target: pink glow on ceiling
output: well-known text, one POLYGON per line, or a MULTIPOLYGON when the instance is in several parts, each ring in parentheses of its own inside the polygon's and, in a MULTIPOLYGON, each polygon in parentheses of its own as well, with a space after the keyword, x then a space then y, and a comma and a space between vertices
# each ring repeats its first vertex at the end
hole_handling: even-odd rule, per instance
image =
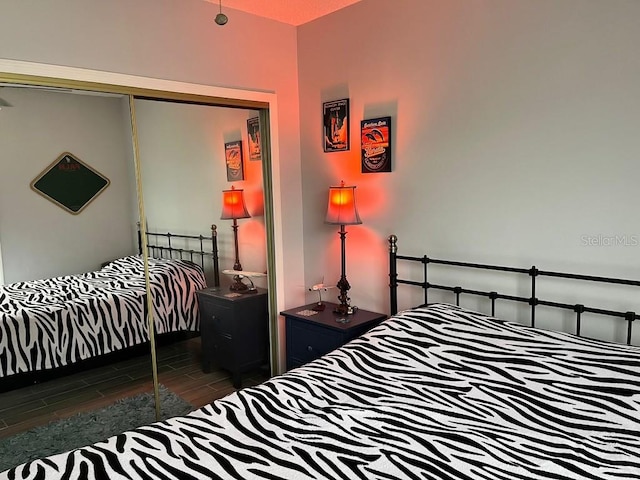
MULTIPOLYGON (((268 18, 296 26, 303 24, 358 2, 362 0, 222 0, 222 13, 229 14, 225 9, 228 8, 239 10, 259 16, 268 18)), ((218 5, 218 0, 206 0, 212 3, 218 5)))

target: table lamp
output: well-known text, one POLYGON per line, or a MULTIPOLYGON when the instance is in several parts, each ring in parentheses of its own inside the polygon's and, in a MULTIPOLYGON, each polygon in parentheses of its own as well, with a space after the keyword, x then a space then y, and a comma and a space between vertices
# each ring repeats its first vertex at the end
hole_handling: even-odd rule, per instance
POLYGON ((340 304, 334 309, 335 313, 342 315, 354 314, 358 307, 351 306, 348 294, 350 285, 346 277, 346 261, 345 246, 346 234, 345 225, 354 225, 362 223, 357 210, 355 200, 355 186, 345 186, 343 181, 340 186, 334 186, 329 188, 329 196, 327 212, 325 222, 329 224, 340 225, 341 255, 341 275, 340 279, 336 285, 340 292, 339 297, 340 304))
MULTIPOLYGON (((234 247, 235 249, 235 261, 233 269, 237 271, 242 271, 242 267, 239 259, 238 238, 238 227, 237 220, 244 218, 251 218, 246 208, 242 189, 236 189, 232 186, 231 190, 223 190, 223 202, 221 219, 229 220, 233 220, 234 247)), ((243 283, 239 275, 233 276, 233 282, 230 286, 230 290, 235 291, 243 291, 248 290, 248 286, 243 283)))

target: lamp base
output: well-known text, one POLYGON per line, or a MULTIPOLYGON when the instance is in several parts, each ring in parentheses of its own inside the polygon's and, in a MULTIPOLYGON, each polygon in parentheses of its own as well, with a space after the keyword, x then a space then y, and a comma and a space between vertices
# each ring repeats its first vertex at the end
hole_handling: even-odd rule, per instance
POLYGON ((246 294, 257 293, 258 291, 254 284, 249 277, 246 277, 242 275, 234 275, 233 279, 233 283, 230 285, 229 289, 237 293, 244 293, 246 294), (250 283, 250 285, 245 284, 242 280, 246 278, 250 283))
POLYGON ((334 313, 341 315, 351 315, 356 313, 358 309, 358 307, 345 304, 340 304, 334 309, 334 313))
POLYGON ((233 284, 232 282, 229 288, 232 291, 242 293, 246 292, 250 289, 249 288, 245 283, 243 283, 240 276, 237 275, 233 277, 233 284))

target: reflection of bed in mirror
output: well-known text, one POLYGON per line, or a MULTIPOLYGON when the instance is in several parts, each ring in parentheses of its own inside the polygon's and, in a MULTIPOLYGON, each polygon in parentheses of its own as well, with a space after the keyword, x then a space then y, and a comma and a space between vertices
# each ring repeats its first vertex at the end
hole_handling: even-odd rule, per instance
MULTIPOLYGON (((18 282, 0 287, 0 391, 34 383, 104 362, 147 351, 149 338, 144 263, 142 255, 134 255, 109 261, 96 271, 41 280, 18 282)), ((207 286, 205 270, 209 271, 214 285, 219 286, 217 243, 214 225, 211 236, 192 236, 169 233, 165 234, 148 233, 149 279, 155 329, 161 339, 183 332, 199 332, 198 306, 195 292, 207 286), (191 240, 197 242, 197 246, 190 245, 191 240)))

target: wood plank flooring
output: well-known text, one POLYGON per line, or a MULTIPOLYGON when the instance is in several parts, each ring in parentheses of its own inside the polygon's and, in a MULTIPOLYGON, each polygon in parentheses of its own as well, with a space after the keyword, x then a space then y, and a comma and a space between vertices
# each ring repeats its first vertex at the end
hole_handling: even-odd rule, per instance
MULTIPOLYGON (((94 410, 112 404, 118 399, 153 390, 150 355, 144 355, 105 366, 0 394, 0 438, 8 437, 22 431, 80 412, 94 410)), ((230 376, 225 370, 214 370, 206 374, 201 371, 201 349, 200 338, 196 337, 158 348, 158 367, 159 383, 181 397, 197 409, 234 391, 230 376)), ((243 387, 261 383, 268 378, 267 370, 258 370, 243 376, 243 387)))

